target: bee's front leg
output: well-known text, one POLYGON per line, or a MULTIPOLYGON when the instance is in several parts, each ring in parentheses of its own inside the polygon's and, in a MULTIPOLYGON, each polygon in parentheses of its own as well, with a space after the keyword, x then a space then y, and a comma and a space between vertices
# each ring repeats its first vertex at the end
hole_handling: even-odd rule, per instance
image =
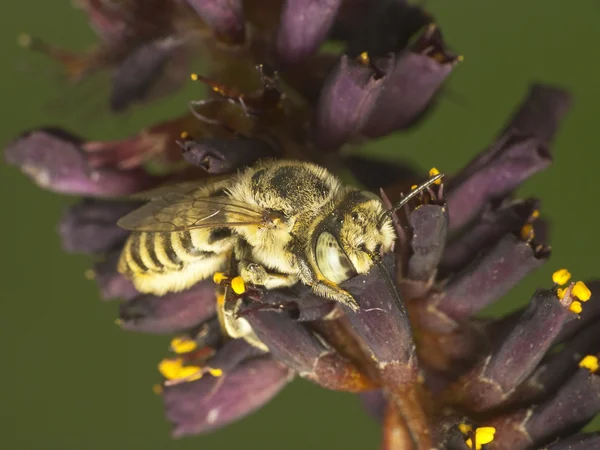
POLYGON ((297 265, 299 269, 300 278, 303 283, 308 285, 313 289, 314 293, 320 296, 340 303, 346 305, 355 311, 359 309, 359 305, 351 294, 334 283, 315 273, 307 259, 301 252, 295 253, 297 265))
POLYGON ((291 286, 298 282, 298 277, 294 274, 284 274, 268 272, 263 266, 254 262, 247 260, 241 260, 238 265, 239 274, 248 283, 258 286, 262 286, 268 289, 274 289, 291 286))

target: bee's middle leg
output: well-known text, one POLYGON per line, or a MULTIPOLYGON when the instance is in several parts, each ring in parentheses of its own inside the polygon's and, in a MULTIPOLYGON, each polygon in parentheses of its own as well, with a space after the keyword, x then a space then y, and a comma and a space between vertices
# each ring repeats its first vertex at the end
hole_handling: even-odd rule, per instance
POLYGON ((240 276, 248 283, 258 286, 262 286, 268 289, 274 289, 292 286, 298 282, 298 276, 294 274, 285 274, 269 272, 261 265, 249 260, 243 260, 239 262, 238 268, 240 276))

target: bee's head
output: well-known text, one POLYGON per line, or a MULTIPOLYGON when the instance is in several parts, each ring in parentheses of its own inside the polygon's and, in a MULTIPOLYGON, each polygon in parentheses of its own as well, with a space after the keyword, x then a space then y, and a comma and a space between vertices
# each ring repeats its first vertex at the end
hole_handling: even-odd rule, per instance
POLYGON ((385 209, 379 197, 369 191, 350 191, 342 202, 325 218, 318 224, 313 235, 313 245, 316 265, 323 276, 332 282, 340 283, 358 274, 367 273, 373 265, 373 257, 391 250, 396 237, 393 228, 391 219, 384 217, 385 209))

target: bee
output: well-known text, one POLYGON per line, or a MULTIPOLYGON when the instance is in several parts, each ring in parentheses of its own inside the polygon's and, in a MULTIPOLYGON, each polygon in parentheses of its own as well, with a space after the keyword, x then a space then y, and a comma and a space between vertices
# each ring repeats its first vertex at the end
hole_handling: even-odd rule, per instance
POLYGON ((285 160, 269 160, 259 162, 233 175, 210 179, 202 184, 190 183, 157 189, 144 194, 150 202, 117 221, 119 226, 132 231, 123 249, 118 266, 119 272, 132 281, 140 292, 158 295, 183 290, 227 267, 230 261, 235 261, 237 271, 245 283, 269 289, 288 287, 300 282, 311 287, 315 294, 340 303, 356 310, 359 306, 353 296, 338 285, 354 276, 367 273, 383 254, 392 250, 396 237, 390 214, 443 175, 437 175, 410 192, 397 207, 387 210, 379 197, 371 192, 348 186, 324 168, 310 162, 285 160))

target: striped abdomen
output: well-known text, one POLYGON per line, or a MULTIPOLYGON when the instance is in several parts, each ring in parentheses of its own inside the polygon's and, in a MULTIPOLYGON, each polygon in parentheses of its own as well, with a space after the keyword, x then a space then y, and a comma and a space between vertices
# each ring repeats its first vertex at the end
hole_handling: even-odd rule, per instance
POLYGON ((234 241, 234 237, 229 229, 221 228, 217 229, 196 229, 178 232, 133 232, 128 239, 122 252, 118 267, 119 272, 132 281, 139 292, 161 295, 186 289, 201 280, 211 276, 217 271, 222 270, 227 262, 228 254, 232 247, 234 241))

